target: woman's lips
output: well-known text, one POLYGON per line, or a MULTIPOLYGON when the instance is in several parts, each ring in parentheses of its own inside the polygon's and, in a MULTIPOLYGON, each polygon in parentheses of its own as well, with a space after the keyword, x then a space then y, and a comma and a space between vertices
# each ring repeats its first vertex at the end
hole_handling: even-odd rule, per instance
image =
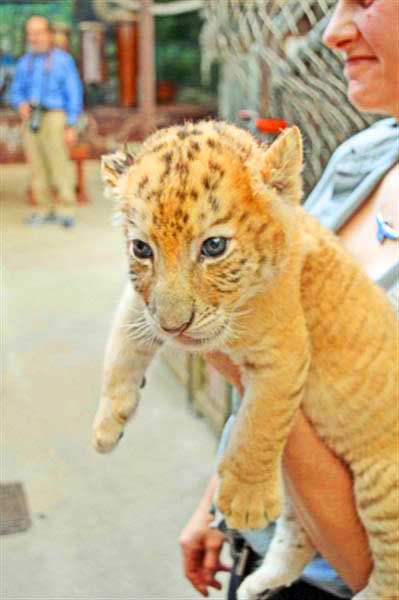
POLYGON ((359 56, 357 57, 347 58, 345 62, 345 74, 350 75, 357 72, 361 70, 367 69, 369 67, 373 64, 377 62, 377 60, 375 57, 363 56, 359 56))

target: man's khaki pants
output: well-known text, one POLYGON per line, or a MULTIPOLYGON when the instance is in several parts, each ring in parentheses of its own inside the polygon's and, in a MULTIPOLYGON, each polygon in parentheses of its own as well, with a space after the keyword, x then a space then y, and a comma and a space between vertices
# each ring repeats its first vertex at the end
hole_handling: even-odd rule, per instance
POLYGON ((62 216, 73 216, 76 202, 75 191, 75 180, 73 166, 69 158, 69 151, 64 140, 65 112, 56 110, 44 112, 40 128, 35 134, 29 130, 29 122, 24 123, 22 128, 24 149, 31 168, 31 181, 32 189, 37 206, 37 213, 44 214, 55 212, 62 216), (55 205, 55 195, 57 200, 55 205))

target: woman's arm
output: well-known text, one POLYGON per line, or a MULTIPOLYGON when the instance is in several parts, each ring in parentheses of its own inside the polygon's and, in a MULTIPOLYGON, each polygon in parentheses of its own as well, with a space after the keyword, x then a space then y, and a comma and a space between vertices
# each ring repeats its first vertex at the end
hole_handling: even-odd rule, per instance
POLYGON ((353 482, 350 472, 334 453, 321 441, 301 411, 295 417, 283 457, 284 475, 286 486, 298 517, 316 548, 333 567, 354 592, 361 590, 367 583, 372 566, 366 533, 358 517, 353 492, 353 482))
MULTIPOLYGON (((299 519, 316 548, 336 570, 352 590, 357 591, 366 585, 372 564, 365 531, 357 515, 353 491, 353 482, 350 472, 336 456, 320 439, 300 410, 294 420, 284 453, 283 462, 286 485, 299 519)), ((243 390, 238 369, 231 362, 228 357, 219 353, 207 354, 206 359, 234 385, 238 388, 241 394, 243 390)))

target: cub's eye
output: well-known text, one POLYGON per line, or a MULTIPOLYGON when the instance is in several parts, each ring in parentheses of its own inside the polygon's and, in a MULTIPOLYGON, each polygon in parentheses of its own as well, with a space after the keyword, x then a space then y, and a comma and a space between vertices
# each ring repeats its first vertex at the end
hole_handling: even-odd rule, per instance
POLYGON ((146 243, 138 239, 134 239, 131 243, 131 251, 136 258, 143 259, 148 259, 153 257, 153 253, 151 247, 146 243))
POLYGON ((212 237, 214 238, 209 238, 203 242, 201 249, 201 255, 207 257, 218 257, 222 255, 226 251, 228 243, 228 239, 221 237, 212 237))

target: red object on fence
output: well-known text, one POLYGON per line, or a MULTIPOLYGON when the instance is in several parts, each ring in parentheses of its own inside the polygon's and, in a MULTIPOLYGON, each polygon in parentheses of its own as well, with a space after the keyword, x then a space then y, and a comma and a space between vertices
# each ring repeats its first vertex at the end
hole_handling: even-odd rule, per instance
POLYGON ((288 122, 284 119, 262 118, 256 118, 255 121, 255 126, 258 131, 262 133, 269 134, 277 134, 288 126, 288 122))

